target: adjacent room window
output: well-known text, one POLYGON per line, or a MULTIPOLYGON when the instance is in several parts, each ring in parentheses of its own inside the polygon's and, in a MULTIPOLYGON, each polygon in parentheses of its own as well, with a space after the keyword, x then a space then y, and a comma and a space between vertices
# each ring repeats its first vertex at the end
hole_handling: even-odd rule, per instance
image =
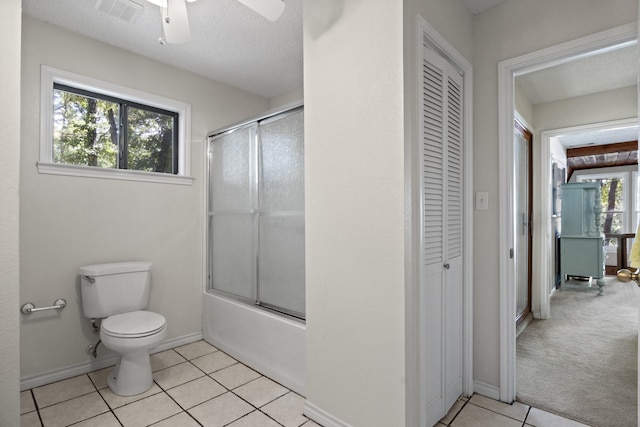
POLYGON ((190 108, 188 104, 114 84, 43 66, 42 71, 41 132, 39 172, 43 173, 155 182, 191 184, 194 180, 189 177, 189 152, 187 142, 190 136, 190 108))
MULTIPOLYGON (((602 210, 601 227, 603 233, 625 233, 632 229, 632 225, 631 221, 634 214, 627 208, 630 206, 627 202, 627 193, 628 173, 585 174, 576 175, 576 182, 599 182, 601 190, 601 204, 602 210)), ((617 246, 617 239, 605 239, 605 246, 617 246)))
POLYGON ((632 193, 634 200, 634 204, 633 221, 632 226, 630 232, 636 232, 638 225, 640 221, 640 199, 639 195, 640 187, 640 174, 636 171, 632 171, 632 182, 633 184, 632 193))
POLYGON ((144 171, 176 174, 178 170, 178 113, 152 107, 55 83, 53 97, 53 161, 56 163, 107 168, 128 169, 144 171))

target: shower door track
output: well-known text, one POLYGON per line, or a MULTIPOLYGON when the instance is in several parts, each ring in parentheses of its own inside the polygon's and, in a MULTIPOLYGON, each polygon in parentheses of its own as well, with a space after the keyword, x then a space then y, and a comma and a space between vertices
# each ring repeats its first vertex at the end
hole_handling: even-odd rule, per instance
POLYGON ((272 313, 283 316, 291 320, 305 324, 306 320, 304 315, 300 313, 282 308, 275 305, 264 303, 254 299, 245 297, 220 290, 209 288, 205 292, 215 295, 221 296, 252 307, 272 313))

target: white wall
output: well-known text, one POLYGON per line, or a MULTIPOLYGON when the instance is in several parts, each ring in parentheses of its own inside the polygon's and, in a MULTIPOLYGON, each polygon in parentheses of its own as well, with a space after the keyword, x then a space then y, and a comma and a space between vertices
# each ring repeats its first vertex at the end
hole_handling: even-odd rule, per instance
POLYGON ((637 17, 637 0, 565 0, 561 2, 554 0, 511 0, 474 18, 474 110, 475 114, 474 135, 475 148, 474 175, 475 191, 490 191, 490 207, 488 211, 476 211, 474 226, 474 370, 476 380, 495 386, 499 385, 499 304, 498 199, 496 190, 498 185, 498 110, 497 65, 500 61, 635 21, 637 17))
POLYGON ((561 166, 566 169, 567 163, 567 156, 566 149, 558 139, 553 136, 550 140, 550 150, 551 158, 552 162, 556 162, 561 166))
POLYGON ((307 326, 307 399, 310 404, 350 425, 359 426, 404 426, 405 410, 404 318, 403 129, 402 1, 313 0, 305 2, 304 19, 305 170, 307 326))
POLYGON ((0 313, 0 388, 0 426, 19 426, 19 316, 19 191, 20 103, 20 57, 21 35, 21 0, 4 1, 2 6, 3 24, 0 28, 0 49, 3 53, 3 58, 0 64, 0 123, 0 184, 0 251, 0 273, 2 277, 2 284, 0 288, 0 299, 4 305, 0 313))
POLYGON ((602 122, 637 117, 638 104, 637 86, 634 86, 615 90, 548 103, 534 105, 534 115, 535 127, 541 131, 602 122))
MULTIPOLYGON (((416 14, 420 15, 463 56, 471 63, 473 62, 473 17, 466 8, 461 0, 404 0, 405 32, 405 59, 409 59, 408 54, 415 56, 415 50, 408 51, 407 48, 416 49, 416 14)), ((410 68, 409 72, 415 73, 415 68, 410 68)), ((411 81, 415 83, 415 79, 411 81)))
MULTIPOLYGON (((515 84, 514 101, 515 109, 526 122, 527 126, 533 127, 534 121, 533 105, 531 103, 525 92, 521 88, 518 84, 518 80, 516 78, 515 84)), ((533 132, 533 129, 529 128, 529 131, 533 132)))
POLYGON ((57 298, 66 298, 68 306, 59 313, 35 313, 21 320, 21 373, 24 378, 83 363, 89 359, 84 352, 86 346, 98 339, 91 333, 90 322, 82 315, 77 268, 82 265, 123 260, 143 259, 153 262, 151 303, 149 309, 164 314, 168 322, 168 340, 199 333, 202 329, 204 206, 203 184, 204 172, 204 138, 207 132, 260 113, 270 108, 268 100, 144 58, 25 16, 23 23, 22 66, 22 100, 21 193, 20 208, 21 302, 31 301, 38 306, 49 305, 57 298), (193 185, 187 186, 39 174, 35 165, 39 155, 40 95, 40 64, 50 66, 188 103, 192 106, 191 140, 193 185))
POLYGON ((270 100, 270 108, 273 109, 284 107, 290 104, 298 102, 303 101, 304 95, 303 88, 299 88, 292 91, 277 97, 270 100))

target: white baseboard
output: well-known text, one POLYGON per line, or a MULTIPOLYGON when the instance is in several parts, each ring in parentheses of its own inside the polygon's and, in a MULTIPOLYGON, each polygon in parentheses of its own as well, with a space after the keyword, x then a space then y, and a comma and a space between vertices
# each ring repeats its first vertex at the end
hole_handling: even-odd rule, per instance
MULTIPOLYGON (((113 365, 117 362, 117 357, 113 352, 109 351, 106 355, 77 364, 56 369, 30 376, 21 378, 20 385, 20 390, 22 391, 59 381, 105 368, 113 365)), ((166 340, 153 350, 152 354, 191 343, 202 339, 202 332, 190 334, 166 340)), ((104 347, 99 347, 97 352, 104 351, 104 347)))
POLYGON ((306 399, 303 410, 303 415, 304 415, 324 427, 352 427, 351 425, 339 419, 310 402, 306 399))
POLYGON ((202 331, 194 333, 185 335, 167 340, 163 341, 159 346, 152 350, 151 354, 156 353, 177 347, 201 340, 202 340, 203 336, 202 331))
POLYGON ((499 387, 478 381, 474 381, 474 389, 475 393, 488 397, 494 400, 500 400, 500 391, 499 387))
POLYGON ((38 374, 21 378, 20 385, 20 390, 22 391, 48 384, 102 369, 115 364, 117 359, 117 355, 113 354, 100 358, 89 360, 79 364, 72 365, 38 374))

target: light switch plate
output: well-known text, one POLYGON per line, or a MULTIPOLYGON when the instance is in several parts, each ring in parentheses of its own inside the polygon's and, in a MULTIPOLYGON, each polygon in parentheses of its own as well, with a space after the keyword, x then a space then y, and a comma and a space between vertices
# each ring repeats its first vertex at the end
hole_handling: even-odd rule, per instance
POLYGON ((476 192, 475 205, 476 203, 476 210, 488 210, 489 206, 489 193, 487 192, 476 192))

